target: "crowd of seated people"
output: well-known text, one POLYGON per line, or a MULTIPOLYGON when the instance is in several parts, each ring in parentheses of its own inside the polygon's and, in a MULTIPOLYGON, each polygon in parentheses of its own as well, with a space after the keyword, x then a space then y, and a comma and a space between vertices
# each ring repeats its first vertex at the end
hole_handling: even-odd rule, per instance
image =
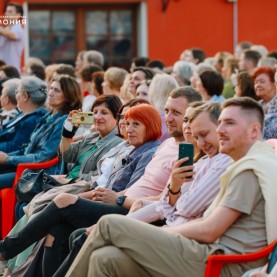
MULTIPOLYGON (((127 276, 131 271, 133 276, 204 276, 206 258, 213 253, 250 253, 261 249, 277 237, 277 225, 271 214, 276 205, 273 199, 277 192, 273 185, 276 172, 277 158, 272 145, 262 141, 277 139, 277 98, 276 94, 277 72, 277 60, 262 47, 248 43, 242 43, 237 46, 236 53, 220 52, 209 58, 201 48, 185 49, 172 67, 166 67, 162 61, 141 57, 133 58, 130 71, 117 67, 104 68, 104 56, 99 51, 91 50, 78 53, 75 66, 64 64, 45 65, 40 59, 31 57, 26 62, 21 74, 10 65, 0 66, 1 89, 0 132, 0 189, 12 188, 18 164, 44 162, 58 156, 59 163, 45 170, 62 186, 38 194, 29 202, 16 202, 16 224, 7 236, 0 242, 0 259, 6 267, 4 276, 16 276, 25 272, 25 276, 127 276), (178 159, 179 143, 189 143, 194 145, 194 166, 181 166, 188 158, 178 159), (92 112, 94 121, 90 126, 71 122, 80 111, 92 112), (246 235, 250 227, 252 238, 246 235), (30 266, 36 270, 30 274, 30 266), (266 187, 272 188, 271 195, 266 187)), ((241 276, 250 269, 264 265, 264 260, 249 264, 245 263, 223 268, 221 276, 241 276)))

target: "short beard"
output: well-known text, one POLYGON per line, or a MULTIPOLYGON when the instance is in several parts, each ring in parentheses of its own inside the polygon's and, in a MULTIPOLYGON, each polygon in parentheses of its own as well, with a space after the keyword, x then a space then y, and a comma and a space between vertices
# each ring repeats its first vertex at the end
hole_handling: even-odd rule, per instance
POLYGON ((184 141, 184 139, 183 132, 177 131, 178 130, 175 131, 170 135, 174 138, 183 138, 184 141))

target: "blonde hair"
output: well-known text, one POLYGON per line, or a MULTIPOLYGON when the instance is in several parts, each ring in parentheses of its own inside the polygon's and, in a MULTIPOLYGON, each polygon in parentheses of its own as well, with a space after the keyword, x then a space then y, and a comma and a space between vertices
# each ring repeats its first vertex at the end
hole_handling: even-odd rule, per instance
POLYGON ((124 81, 120 89, 120 98, 124 100, 125 103, 135 98, 134 97, 128 90, 128 87, 131 74, 126 74, 124 81))
POLYGON ((214 102, 207 102, 194 108, 191 114, 189 119, 190 123, 193 122, 198 115, 204 112, 207 112, 209 115, 210 120, 215 124, 218 125, 218 119, 221 112, 221 108, 220 103, 214 102))
POLYGON ((54 74, 58 68, 59 66, 59 64, 51 64, 45 67, 45 76, 46 74, 45 80, 48 84, 49 83, 52 81, 54 74))
POLYGON ((164 109, 165 105, 170 93, 173 89, 178 88, 179 86, 176 80, 172 76, 164 74, 156 74, 152 80, 149 89, 148 93, 150 98, 150 101, 153 105, 159 112, 164 111, 164 109))
POLYGON ((235 73, 235 70, 238 69, 238 60, 237 58, 233 56, 231 56, 227 57, 224 61, 224 65, 225 69, 224 77, 226 80, 230 80, 233 73, 235 73))
POLYGON ((123 84, 126 76, 129 73, 125 70, 120 68, 114 67, 110 67, 104 74, 104 80, 106 79, 109 83, 111 89, 113 89, 119 91, 123 84))
POLYGON ((228 57, 232 57, 232 54, 228 52, 217 52, 214 57, 215 59, 222 68, 223 66, 225 61, 228 57))

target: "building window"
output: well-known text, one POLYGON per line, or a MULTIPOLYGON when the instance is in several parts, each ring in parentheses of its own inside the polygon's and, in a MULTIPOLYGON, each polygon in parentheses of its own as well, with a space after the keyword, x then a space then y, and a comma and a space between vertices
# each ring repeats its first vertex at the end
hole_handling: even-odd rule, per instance
POLYGON ((101 49, 101 51, 105 57, 109 57, 109 63, 116 66, 124 65, 129 62, 132 57, 132 45, 133 41, 132 37, 133 33, 132 22, 132 11, 124 11, 119 10, 115 11, 90 11, 86 12, 86 49, 101 49))
POLYGON ((128 68, 132 57, 136 56, 137 51, 136 44, 137 29, 136 22, 137 7, 135 5, 125 6, 116 6, 108 7, 105 5, 89 6, 52 6, 48 8, 30 5, 29 18, 29 50, 30 56, 39 57, 47 64, 54 63, 69 63, 73 65, 78 52, 85 49, 90 50, 97 50, 103 53, 105 57, 105 66, 119 66, 128 68))

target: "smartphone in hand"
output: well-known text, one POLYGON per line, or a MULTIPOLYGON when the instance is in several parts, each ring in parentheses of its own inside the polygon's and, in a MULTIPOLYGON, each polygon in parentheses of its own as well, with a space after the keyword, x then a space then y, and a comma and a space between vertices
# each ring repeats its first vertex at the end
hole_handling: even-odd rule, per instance
POLYGON ((193 144, 189 143, 180 143, 179 146, 179 159, 181 159, 187 157, 190 159, 181 165, 182 166, 186 166, 193 165, 194 152, 194 148, 193 144))
POLYGON ((277 263, 277 246, 276 244, 273 250, 269 259, 267 268, 266 272, 269 274, 277 263))
POLYGON ((79 112, 77 113, 73 113, 72 118, 71 120, 72 124, 87 125, 92 125, 94 123, 94 119, 93 114, 92 112, 79 112))

